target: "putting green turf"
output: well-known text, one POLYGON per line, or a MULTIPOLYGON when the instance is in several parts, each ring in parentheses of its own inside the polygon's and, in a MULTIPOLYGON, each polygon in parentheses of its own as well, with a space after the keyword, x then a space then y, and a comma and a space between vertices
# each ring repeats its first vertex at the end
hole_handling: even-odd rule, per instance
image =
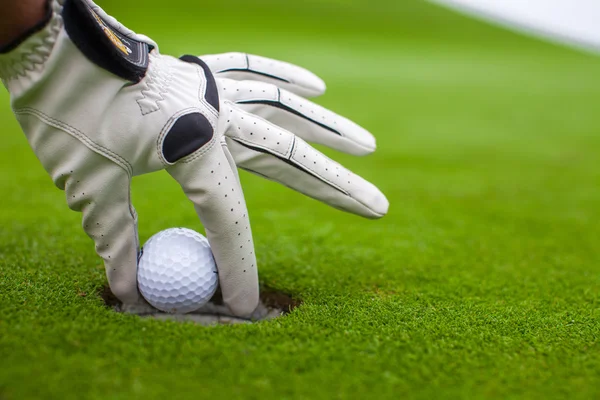
MULTIPOLYGON (((378 136, 378 153, 362 159, 326 152, 376 184, 390 197, 390 214, 380 221, 369 221, 335 211, 275 184, 243 173, 242 178, 254 229, 262 285, 292 294, 305 302, 288 317, 253 325, 205 327, 119 315, 106 308, 97 293, 106 283, 103 266, 80 227, 80 215, 67 210, 62 192, 56 190, 31 151, 11 116, 5 91, 0 91, 0 199, 0 399, 263 398, 598 398, 600 394, 600 176, 599 153, 600 59, 513 34, 419 1, 311 0, 293 4, 276 0, 212 2, 146 1, 141 9, 112 0, 98 2, 134 29, 154 37, 168 54, 246 51, 287 60, 311 68, 326 80, 330 91, 319 102, 359 122, 378 136)), ((165 173, 135 179, 133 197, 140 216, 141 241, 165 227, 180 226, 202 229, 184 195, 165 173)))

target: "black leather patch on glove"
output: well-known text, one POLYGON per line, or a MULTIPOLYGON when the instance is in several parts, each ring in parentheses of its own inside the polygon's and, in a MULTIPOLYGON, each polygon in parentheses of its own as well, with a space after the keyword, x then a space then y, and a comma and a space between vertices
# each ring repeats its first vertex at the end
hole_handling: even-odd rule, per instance
POLYGON ((84 55, 91 61, 102 68, 124 79, 137 83, 144 77, 148 68, 148 54, 152 49, 149 44, 125 36, 113 28, 83 1, 79 0, 66 0, 64 6, 62 15, 64 20, 66 30, 70 38, 84 55))
POLYGON ((199 65, 203 70, 206 78, 207 84, 206 92, 204 96, 206 101, 214 107, 216 111, 219 111, 219 96, 216 81, 209 67, 199 58, 195 56, 189 55, 185 55, 180 57, 182 61, 199 65))
POLYGON ((170 163, 174 163, 198 150, 212 139, 214 132, 212 126, 205 116, 199 113, 192 113, 180 117, 171 128, 167 134, 164 140, 162 149, 165 160, 170 163))

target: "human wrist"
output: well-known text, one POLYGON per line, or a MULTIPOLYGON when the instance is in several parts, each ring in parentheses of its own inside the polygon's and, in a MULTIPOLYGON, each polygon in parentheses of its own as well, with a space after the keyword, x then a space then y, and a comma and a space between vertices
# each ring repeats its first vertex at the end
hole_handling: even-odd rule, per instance
POLYGON ((23 41, 29 36, 43 28, 51 15, 51 9, 47 0, 0 0, 0 7, 2 11, 0 18, 0 53, 6 53, 17 47, 23 41))

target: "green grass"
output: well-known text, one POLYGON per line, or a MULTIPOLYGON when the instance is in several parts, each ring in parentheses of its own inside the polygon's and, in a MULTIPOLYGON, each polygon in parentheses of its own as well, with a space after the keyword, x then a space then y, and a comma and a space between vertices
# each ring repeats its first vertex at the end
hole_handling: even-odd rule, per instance
MULTIPOLYGON (((0 160, 0 400, 26 399, 303 398, 585 398, 600 397, 600 143, 598 109, 600 102, 600 59, 493 28, 420 1, 314 0, 294 3, 273 0, 214 2, 144 2, 144 8, 126 7, 115 0, 99 2, 128 25, 159 40, 163 52, 172 54, 247 51, 295 62, 314 70, 328 82, 329 93, 318 102, 356 120, 377 134, 379 149, 375 155, 362 159, 327 153, 375 183, 390 197, 390 215, 379 221, 367 221, 328 208, 277 185, 243 173, 242 177, 254 229, 262 284, 304 300, 303 305, 285 318, 248 326, 205 327, 142 319, 108 310, 96 292, 106 284, 104 269, 80 227, 80 216, 67 210, 63 193, 53 187, 10 114, 6 92, 0 92, 1 149, 0 160)), ((140 215, 141 241, 172 225, 202 230, 188 201, 165 173, 134 180, 134 201, 140 215)))

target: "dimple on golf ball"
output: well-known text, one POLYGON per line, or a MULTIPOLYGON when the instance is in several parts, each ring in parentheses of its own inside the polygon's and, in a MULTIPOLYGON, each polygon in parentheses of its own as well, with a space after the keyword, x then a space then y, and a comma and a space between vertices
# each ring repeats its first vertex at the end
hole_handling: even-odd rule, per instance
POLYGON ((204 236, 192 230, 184 228, 172 228, 160 232, 151 237, 144 246, 138 264, 137 276, 139 289, 144 298, 153 306, 162 311, 170 313, 184 313, 196 310, 209 301, 216 291, 218 284, 218 277, 216 264, 208 241, 204 236))

